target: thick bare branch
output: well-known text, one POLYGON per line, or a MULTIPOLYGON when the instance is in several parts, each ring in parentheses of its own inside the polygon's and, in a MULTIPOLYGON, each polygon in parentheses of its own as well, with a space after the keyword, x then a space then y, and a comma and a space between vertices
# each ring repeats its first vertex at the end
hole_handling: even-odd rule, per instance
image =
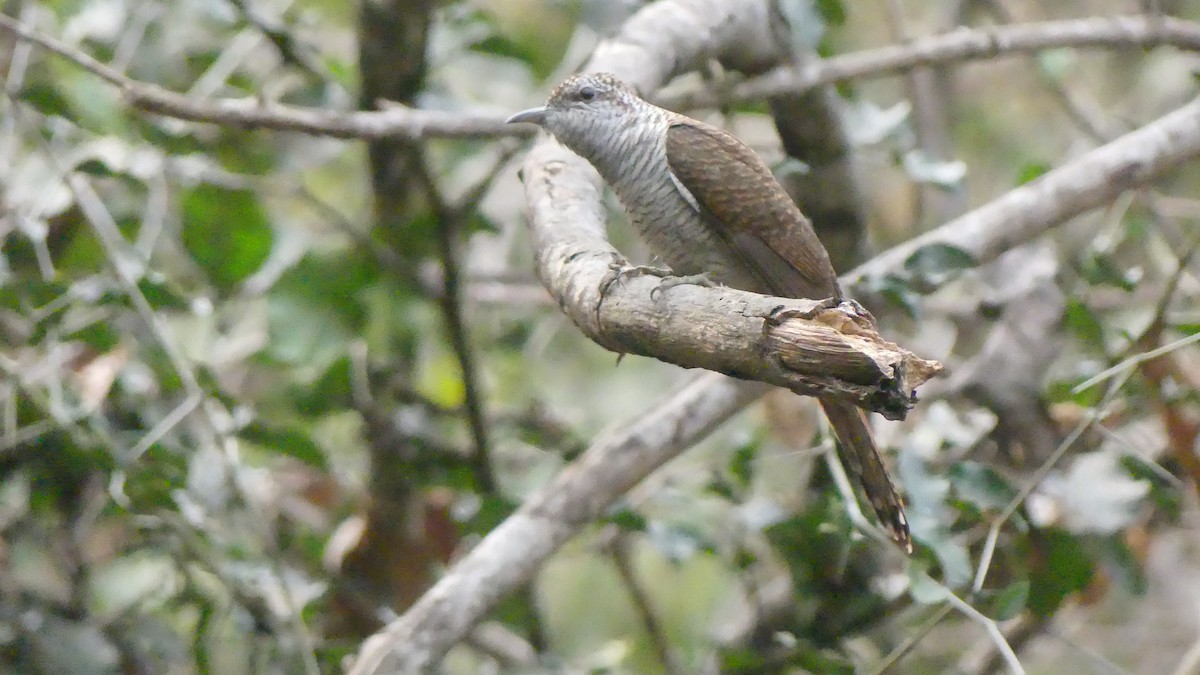
POLYGON ((733 289, 680 285, 655 293, 660 280, 651 276, 623 278, 610 267, 620 256, 605 239, 597 178, 583 161, 560 144, 547 140, 534 147, 522 171, 531 210, 530 224, 538 274, 562 308, 591 339, 613 351, 649 356, 687 367, 698 367, 781 386, 806 395, 842 395, 891 417, 902 417, 910 404, 910 391, 940 370, 940 365, 925 361, 881 338, 868 321, 855 321, 838 309, 823 308, 820 301, 768 297, 733 289), (562 199, 571 194, 581 199, 562 199))

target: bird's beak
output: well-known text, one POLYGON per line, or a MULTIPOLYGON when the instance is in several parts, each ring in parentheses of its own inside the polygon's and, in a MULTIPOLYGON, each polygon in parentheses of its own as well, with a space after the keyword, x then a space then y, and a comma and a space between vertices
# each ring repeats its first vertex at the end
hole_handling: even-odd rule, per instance
POLYGON ((507 123, 529 123, 541 125, 546 117, 548 110, 545 106, 533 108, 515 114, 506 120, 507 123))

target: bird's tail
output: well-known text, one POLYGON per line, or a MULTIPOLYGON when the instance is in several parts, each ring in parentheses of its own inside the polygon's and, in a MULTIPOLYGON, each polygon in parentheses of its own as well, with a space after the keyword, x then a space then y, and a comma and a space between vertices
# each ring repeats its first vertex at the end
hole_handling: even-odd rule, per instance
POLYGON ((908 552, 912 553, 912 545, 902 498, 892 481, 876 445, 864 412, 852 403, 838 399, 820 398, 820 404, 833 429, 838 441, 839 456, 846 468, 856 476, 878 517, 893 539, 908 552))

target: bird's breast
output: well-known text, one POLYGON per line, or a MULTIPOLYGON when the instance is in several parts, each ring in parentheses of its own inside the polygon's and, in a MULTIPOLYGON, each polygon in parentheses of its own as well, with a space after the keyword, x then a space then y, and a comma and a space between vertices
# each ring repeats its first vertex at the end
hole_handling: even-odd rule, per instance
POLYGON ((638 232, 653 253, 662 260, 678 275, 706 274, 715 282, 750 290, 757 285, 750 273, 742 268, 733 252, 713 228, 708 225, 694 198, 672 177, 666 155, 664 130, 657 140, 634 134, 622 134, 616 141, 611 163, 593 162, 614 191, 638 232))

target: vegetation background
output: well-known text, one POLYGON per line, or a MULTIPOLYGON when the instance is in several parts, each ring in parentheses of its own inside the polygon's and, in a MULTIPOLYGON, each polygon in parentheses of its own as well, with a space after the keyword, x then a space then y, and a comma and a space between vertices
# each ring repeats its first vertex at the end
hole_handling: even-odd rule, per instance
MULTIPOLYGON (((535 277, 518 172, 530 130, 503 126, 505 115, 534 105, 644 5, 632 0, 61 0, 3 0, 0 37, 0 533, 0 671, 16 673, 339 673, 371 634, 406 611, 454 562, 600 438, 649 413, 695 374, 645 357, 618 360, 571 325, 535 277), (234 99, 251 108, 323 111, 311 128, 216 113, 234 99), (428 111, 426 126, 379 134, 345 120, 408 120, 413 108, 428 111), (139 94, 152 84, 183 96, 179 109, 156 108, 139 94), (59 42, 75 62, 17 36, 16 24, 59 42)), ((925 386, 909 420, 876 425, 908 498, 918 552, 910 559, 864 532, 825 462, 828 440, 811 405, 772 394, 637 486, 562 548, 447 653, 446 673, 865 672, 1200 673, 1200 514, 1197 510, 1200 351, 1197 168, 1188 164, 980 267, 955 247, 931 247, 895 274, 855 288, 892 340, 948 366, 948 375, 925 386)), ((851 76, 823 88, 767 99, 730 95, 745 76, 715 67, 672 84, 677 100, 708 91, 722 103, 688 112, 733 129, 772 162, 819 226, 842 269, 944 223, 1184 104, 1196 95, 1200 2, 991 0, 777 0, 773 15, 804 63, 896 45, 913 48, 944 32, 1074 20, 1083 32, 1118 14, 1172 15, 1183 38, 1152 48, 1121 38, 1085 49, 1072 45, 851 76)), ((647 257, 611 201, 612 241, 634 261, 647 257)))

